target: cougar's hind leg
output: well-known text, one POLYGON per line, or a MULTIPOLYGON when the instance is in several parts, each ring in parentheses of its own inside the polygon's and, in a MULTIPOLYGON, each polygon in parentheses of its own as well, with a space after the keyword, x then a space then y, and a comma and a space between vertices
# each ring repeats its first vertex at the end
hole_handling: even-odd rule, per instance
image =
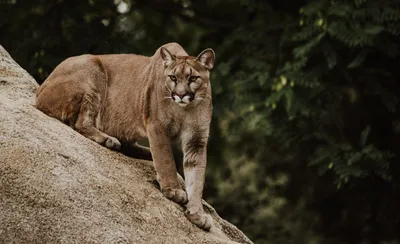
POLYGON ((96 126, 96 119, 101 111, 103 101, 104 102, 107 86, 106 77, 101 66, 100 70, 93 75, 89 81, 89 87, 83 96, 80 109, 75 126, 76 130, 86 137, 110 149, 115 150, 120 150, 121 146, 119 140, 100 131, 96 126))

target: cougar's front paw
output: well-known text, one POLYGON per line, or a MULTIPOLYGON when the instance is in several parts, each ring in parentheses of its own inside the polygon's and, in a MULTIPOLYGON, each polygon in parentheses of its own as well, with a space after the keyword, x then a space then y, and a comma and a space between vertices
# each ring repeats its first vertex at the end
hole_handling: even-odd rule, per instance
POLYGON ((192 213, 189 208, 188 210, 185 211, 185 215, 188 219, 191 222, 200 228, 201 228, 207 231, 212 227, 213 220, 212 220, 211 216, 208 215, 203 212, 198 212, 192 213))
POLYGON ((164 196, 173 201, 179 204, 186 204, 188 201, 187 195, 185 191, 181 189, 174 189, 170 187, 167 187, 161 190, 164 196))
POLYGON ((108 137, 105 141, 104 143, 105 147, 106 147, 112 150, 119 151, 121 147, 121 144, 118 139, 117 139, 113 137, 108 137))

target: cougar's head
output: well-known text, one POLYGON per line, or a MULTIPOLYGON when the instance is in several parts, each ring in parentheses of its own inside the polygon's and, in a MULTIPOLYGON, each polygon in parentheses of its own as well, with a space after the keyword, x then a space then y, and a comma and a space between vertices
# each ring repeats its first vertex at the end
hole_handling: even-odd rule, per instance
POLYGON ((166 48, 162 47, 160 50, 162 59, 163 59, 165 70, 164 72, 165 76, 165 82, 168 92, 167 97, 171 98, 175 102, 182 107, 186 106, 192 102, 198 100, 210 99, 209 79, 210 71, 214 65, 215 55, 213 50, 208 48, 201 52, 197 57, 189 56, 176 56, 170 53, 166 48))

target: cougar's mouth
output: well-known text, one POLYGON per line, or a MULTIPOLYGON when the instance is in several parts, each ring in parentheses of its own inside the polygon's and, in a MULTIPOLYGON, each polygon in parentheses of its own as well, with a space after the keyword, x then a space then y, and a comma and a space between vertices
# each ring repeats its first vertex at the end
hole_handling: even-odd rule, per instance
POLYGON ((193 99, 194 98, 194 94, 188 93, 183 95, 179 95, 175 93, 173 93, 171 97, 179 106, 184 107, 188 105, 193 99))

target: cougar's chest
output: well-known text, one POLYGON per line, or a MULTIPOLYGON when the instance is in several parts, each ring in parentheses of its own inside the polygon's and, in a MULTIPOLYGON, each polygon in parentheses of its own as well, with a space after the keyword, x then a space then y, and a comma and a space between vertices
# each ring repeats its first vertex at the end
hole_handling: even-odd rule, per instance
POLYGON ((196 130, 199 126, 198 123, 202 123, 202 119, 198 118, 197 114, 194 114, 189 111, 186 111, 179 114, 174 114, 167 117, 169 118, 165 120, 166 122, 164 125, 165 130, 167 135, 174 141, 183 139, 182 138, 183 134, 191 133, 196 130))
POLYGON ((179 135, 181 131, 183 123, 183 121, 178 117, 171 115, 164 119, 164 128, 167 135, 172 139, 176 139, 179 135))

